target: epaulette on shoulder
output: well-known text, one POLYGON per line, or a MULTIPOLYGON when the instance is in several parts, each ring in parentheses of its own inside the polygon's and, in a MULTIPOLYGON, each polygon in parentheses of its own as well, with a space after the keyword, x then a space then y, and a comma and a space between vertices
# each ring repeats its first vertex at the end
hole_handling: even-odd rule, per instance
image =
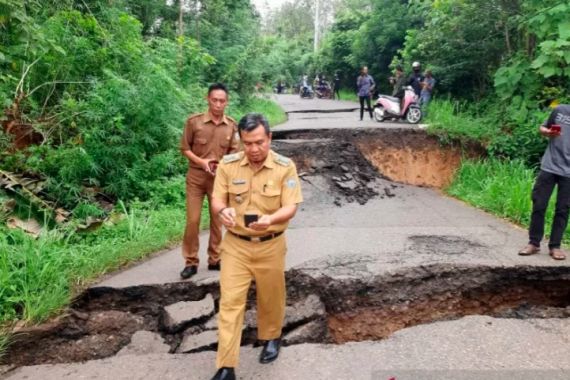
POLYGON ((243 157, 243 152, 237 152, 239 153, 228 154, 230 155, 225 155, 223 158, 223 163, 227 164, 230 163, 238 161, 243 157))
POLYGON ((230 121, 235 124, 237 124, 236 120, 233 118, 227 115, 226 114, 226 118, 230 121))
POLYGON ((288 167, 291 163, 291 161, 290 159, 275 153, 274 162, 282 166, 288 167))

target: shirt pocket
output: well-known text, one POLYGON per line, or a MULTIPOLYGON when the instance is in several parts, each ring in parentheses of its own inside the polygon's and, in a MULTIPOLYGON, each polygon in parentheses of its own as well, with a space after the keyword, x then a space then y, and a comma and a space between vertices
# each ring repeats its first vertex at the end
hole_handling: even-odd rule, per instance
POLYGON ((261 206, 265 210, 261 210, 266 214, 274 213, 276 211, 281 207, 281 192, 282 194, 281 188, 267 188, 261 192, 261 206))
POLYGON ((198 156, 200 156, 206 153, 208 140, 205 138, 198 137, 194 139, 192 150, 192 152, 198 156))
POLYGON ((230 184, 228 188, 229 196, 230 206, 239 209, 243 205, 247 205, 249 198, 249 188, 246 182, 243 184, 230 184))
POLYGON ((220 141, 220 147, 225 151, 229 148, 230 144, 230 138, 226 137, 220 141))

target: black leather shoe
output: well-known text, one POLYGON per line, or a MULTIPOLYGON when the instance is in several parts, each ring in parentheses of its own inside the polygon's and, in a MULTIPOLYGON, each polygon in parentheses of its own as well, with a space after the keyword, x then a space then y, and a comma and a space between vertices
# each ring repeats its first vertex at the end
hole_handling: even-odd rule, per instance
POLYGON ((208 264, 208 270, 215 271, 220 271, 221 269, 221 263, 219 260, 218 263, 214 264, 208 264))
POLYGON ((236 379, 234 371, 234 368, 224 367, 223 367, 219 369, 218 370, 215 375, 211 380, 234 380, 236 379))
POLYGON ((259 362, 263 364, 269 363, 277 359, 278 357, 281 343, 281 339, 270 340, 265 342, 264 347, 259 358, 259 362))
POLYGON ((181 271, 180 275, 182 279, 187 279, 193 276, 197 273, 197 266, 186 266, 182 272, 181 271))

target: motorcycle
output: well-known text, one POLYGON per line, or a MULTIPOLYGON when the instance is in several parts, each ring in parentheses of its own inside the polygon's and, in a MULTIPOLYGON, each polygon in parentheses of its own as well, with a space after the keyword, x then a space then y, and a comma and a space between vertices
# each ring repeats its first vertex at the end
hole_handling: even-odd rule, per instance
POLYGON ((311 88, 310 86, 301 86, 299 94, 301 99, 302 98, 313 99, 315 95, 315 94, 311 88))
POLYGON ((322 99, 331 99, 332 97, 332 91, 331 87, 327 84, 317 87, 316 94, 317 98, 322 99))
POLYGON ((422 111, 418 101, 418 97, 413 90, 411 86, 406 86, 404 95, 403 106, 402 108, 398 98, 385 95, 379 95, 377 102, 374 107, 374 117, 377 122, 382 122, 387 119, 396 120, 405 120, 411 124, 416 124, 422 119, 422 111))

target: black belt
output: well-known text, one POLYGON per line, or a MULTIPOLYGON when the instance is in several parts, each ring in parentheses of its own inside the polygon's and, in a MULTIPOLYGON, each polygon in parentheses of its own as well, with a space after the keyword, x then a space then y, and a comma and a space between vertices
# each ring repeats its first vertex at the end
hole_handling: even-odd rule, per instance
POLYGON ((254 237, 237 234, 231 231, 227 231, 238 238, 251 242, 265 242, 273 239, 278 237, 283 234, 283 232, 279 232, 263 236, 258 237, 254 237))

